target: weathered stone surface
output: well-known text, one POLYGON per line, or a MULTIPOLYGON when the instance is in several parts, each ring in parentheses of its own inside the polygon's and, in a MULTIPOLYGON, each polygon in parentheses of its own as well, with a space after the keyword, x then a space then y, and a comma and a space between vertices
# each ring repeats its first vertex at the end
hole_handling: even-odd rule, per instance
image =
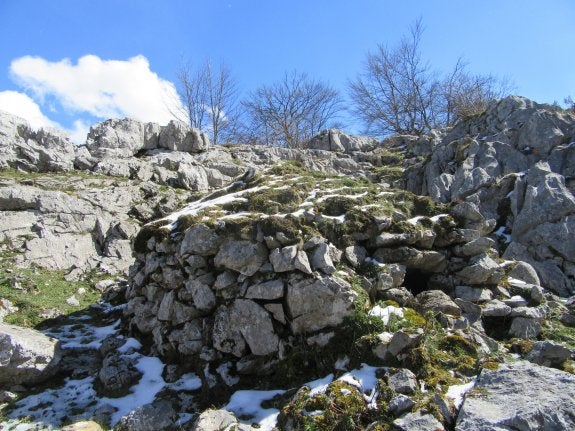
POLYGON ((310 140, 308 144, 308 148, 313 149, 338 152, 345 152, 364 151, 373 149, 378 143, 376 139, 364 136, 352 136, 336 129, 329 129, 321 132, 310 140))
POLYGON ((469 265, 464 268, 456 274, 464 283, 473 285, 484 284, 493 284, 498 282, 501 277, 501 268, 495 261, 486 254, 481 254, 470 259, 469 265))
POLYGON ((483 316, 488 317, 500 317, 507 316, 511 314, 511 307, 503 302, 496 299, 493 299, 485 304, 482 310, 483 316))
POLYGON ((142 372, 138 371, 130 360, 118 355, 112 354, 106 357, 98 374, 98 378, 106 393, 114 396, 123 395, 127 393, 129 388, 141 378, 142 372))
POLYGON ((441 423, 435 417, 430 414, 424 414, 420 411, 409 413, 393 421, 393 429, 399 431, 444 431, 445 429, 441 423))
POLYGON ((283 280, 278 279, 274 279, 269 281, 250 286, 248 288, 245 297, 249 299, 273 300, 282 298, 284 295, 284 284, 283 280))
POLYGON ((353 245, 348 247, 344 250, 344 254, 348 262, 354 267, 358 267, 364 262, 367 255, 367 251, 363 246, 353 245))
POLYGON ((255 274, 259 269, 268 259, 268 250, 263 244, 242 240, 229 240, 222 245, 215 257, 214 263, 218 267, 222 267, 234 270, 248 276, 255 274))
POLYGON ((541 330, 541 323, 537 320, 525 317, 515 317, 512 321, 511 326, 509 330, 509 337, 526 338, 536 338, 540 334, 541 330))
POLYGON ((394 416, 398 416, 412 409, 415 403, 411 398, 403 394, 401 394, 394 397, 389 401, 388 406, 388 412, 394 416))
POLYGON ((23 385, 39 383, 51 377, 58 369, 58 365, 62 357, 59 341, 32 329, 22 328, 17 326, 0 323, 0 385, 23 385))
POLYGON ((402 368, 393 372, 388 375, 388 383, 391 388, 396 392, 401 394, 410 395, 415 393, 419 388, 417 379, 414 373, 408 369, 402 368))
POLYGON ((210 146, 209 138, 203 133, 196 129, 190 128, 183 123, 176 121, 171 121, 169 124, 161 129, 159 137, 159 147, 168 149, 174 151, 178 151, 194 153, 200 152, 205 150, 210 146))
POLYGON ((116 157, 123 158, 129 157, 134 155, 140 150, 144 148, 145 140, 144 124, 134 120, 125 118, 120 120, 112 119, 96 124, 91 127, 87 137, 86 146, 92 156, 99 158, 109 157, 112 158, 116 157))
POLYGON ((225 410, 210 409, 201 413, 189 429, 191 431, 219 431, 235 429, 238 425, 238 421, 234 414, 225 410))
POLYGON ((326 243, 321 243, 316 247, 311 256, 310 262, 313 270, 320 270, 326 274, 330 274, 335 273, 336 269, 330 253, 330 246, 326 243))
POLYGON ((187 230, 181 243, 179 251, 181 256, 185 256, 189 254, 194 254, 204 256, 216 254, 221 241, 219 235, 214 230, 203 224, 197 224, 187 230))
POLYGON ((477 239, 465 244, 454 247, 453 252, 458 256, 468 257, 478 255, 486 252, 494 246, 495 242, 491 239, 487 237, 481 237, 477 239))
POLYGON ((269 258, 275 272, 284 272, 293 271, 295 268, 295 264, 294 262, 298 252, 297 246, 294 245, 281 248, 277 248, 271 251, 269 258))
POLYGON ((155 431, 169 429, 174 426, 177 418, 177 414, 169 401, 165 400, 159 400, 152 403, 141 406, 132 411, 127 415, 121 418, 118 424, 114 427, 114 431, 155 431))
POLYGON ((462 299, 473 302, 480 303, 486 302, 492 299, 493 294, 489 289, 473 287, 469 286, 456 286, 455 291, 455 296, 462 299))
POLYGON ((57 172, 68 171, 72 169, 75 155, 75 146, 64 132, 52 128, 34 131, 25 120, 6 112, 0 111, 0 169, 9 167, 32 172, 57 172))
POLYGON ((341 324, 344 318, 353 314, 353 302, 357 295, 348 283, 336 277, 327 276, 314 279, 293 279, 288 282, 286 298, 287 311, 291 318, 291 328, 293 333, 297 334, 316 331, 324 328, 341 324))
POLYGON ((457 419, 456 431, 493 431, 521 429, 526 431, 545 430, 570 430, 575 428, 575 417, 571 400, 575 397, 575 376, 565 372, 522 361, 502 365, 495 371, 483 369, 478 379, 475 391, 467 395, 457 419))
POLYGON ((441 312, 447 314, 452 315, 457 317, 461 315, 461 308, 446 294, 439 290, 430 290, 419 293, 415 298, 420 309, 424 312, 431 311, 435 313, 441 312))
POLYGON ((508 276, 514 279, 520 280, 526 283, 536 285, 540 285, 540 281, 536 271, 533 266, 526 262, 519 261, 515 263, 513 268, 509 271, 508 276))
POLYGON ((531 350, 524 359, 537 364, 549 367, 561 367, 566 360, 571 358, 572 354, 571 350, 558 343, 547 340, 542 341, 538 341, 534 343, 531 350))
POLYGON ((230 353, 237 357, 245 356, 249 352, 254 355, 265 355, 277 352, 279 345, 279 340, 274 331, 270 314, 262 307, 251 300, 241 299, 236 299, 231 306, 222 306, 216 311, 213 332, 214 347, 225 353, 230 353))

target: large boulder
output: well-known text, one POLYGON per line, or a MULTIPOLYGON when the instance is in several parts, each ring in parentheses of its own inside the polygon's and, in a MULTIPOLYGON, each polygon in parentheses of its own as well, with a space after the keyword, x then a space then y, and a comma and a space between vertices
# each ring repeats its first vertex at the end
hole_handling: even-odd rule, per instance
POLYGON ((456 431, 494 431, 519 429, 526 431, 544 430, 565 431, 575 429, 575 417, 572 401, 575 397, 575 376, 562 371, 537 365, 529 362, 520 361, 501 365, 498 370, 483 369, 477 381, 475 389, 467 395, 457 419, 456 431))
POLYGON ((175 121, 173 120, 166 126, 162 128, 159 137, 159 147, 175 151, 179 151, 193 153, 197 153, 206 150, 210 145, 209 139, 206 134, 202 133, 198 129, 190 128, 182 122, 175 121))
POLYGON ((58 340, 47 336, 35 330, 6 324, 0 322, 0 386, 21 385, 31 385, 39 383, 51 377, 57 371, 61 356, 60 344, 58 340))
POLYGON ((291 329, 294 334, 313 332, 332 326, 336 326, 342 323, 344 318, 353 314, 353 304, 357 295, 348 283, 336 277, 327 276, 314 279, 294 277, 288 284, 286 298, 286 304, 291 320, 291 329))
POLYGON ((87 137, 86 146, 92 156, 99 158, 125 158, 137 154, 139 150, 155 148, 154 142, 151 138, 146 139, 146 134, 151 132, 143 123, 130 119, 127 118, 123 119, 110 119, 94 125, 90 129, 87 137))

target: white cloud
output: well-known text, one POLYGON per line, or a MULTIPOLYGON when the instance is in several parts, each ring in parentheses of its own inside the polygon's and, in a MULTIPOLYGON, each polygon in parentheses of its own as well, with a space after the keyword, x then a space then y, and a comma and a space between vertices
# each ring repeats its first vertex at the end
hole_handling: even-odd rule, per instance
POLYGON ((59 124, 51 120, 42 113, 39 105, 26 94, 14 91, 0 91, 0 109, 27 120, 30 126, 35 129, 51 127, 62 128, 59 124))
POLYGON ((174 118, 172 113, 182 108, 174 84, 161 78, 150 70, 148 59, 141 55, 125 60, 104 60, 94 55, 87 55, 80 58, 75 65, 68 58, 57 62, 51 62, 39 57, 25 56, 12 61, 10 70, 16 81, 43 101, 45 97, 52 97, 59 101, 64 109, 74 112, 85 112, 103 119, 109 118, 128 117, 141 121, 148 121, 165 124, 174 118))
POLYGON ((70 140, 75 143, 80 145, 85 143, 90 128, 90 124, 82 120, 75 120, 72 129, 67 129, 66 131, 70 137, 70 140))

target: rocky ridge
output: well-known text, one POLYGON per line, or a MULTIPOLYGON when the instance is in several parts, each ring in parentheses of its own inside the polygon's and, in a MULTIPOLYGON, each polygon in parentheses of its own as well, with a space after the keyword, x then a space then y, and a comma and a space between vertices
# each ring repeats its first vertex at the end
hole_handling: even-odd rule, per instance
MULTIPOLYGON (((3 228, 4 250, 16 250, 16 261, 67 270, 69 278, 83 278, 90 270, 125 273, 133 255, 124 313, 124 330, 142 341, 142 353, 158 355, 167 363, 160 380, 175 382, 192 372, 200 383, 193 390, 168 396, 159 391, 154 401, 131 412, 118 422, 116 429, 140 429, 153 418, 156 429, 176 428, 176 417, 185 409, 217 404, 224 407, 228 395, 239 388, 286 388, 267 401, 278 408, 278 429, 511 429, 520 423, 526 429, 570 429, 575 421, 569 407, 556 400, 573 388, 568 372, 573 366, 575 313, 572 300, 561 299, 573 294, 572 255, 564 238, 570 231, 572 187, 568 164, 557 162, 568 157, 575 130, 569 114, 520 98, 508 98, 491 105, 485 114, 422 138, 392 137, 383 142, 349 136, 331 129, 311 141, 309 150, 241 147, 210 147, 202 134, 173 122, 166 127, 115 119, 93 126, 85 146, 74 148, 44 131, 35 132, 13 119, 3 122, 0 132, 3 159, 2 214, 18 226, 3 228), (563 389, 539 401, 554 413, 491 412, 500 404, 497 397, 518 391, 524 378, 533 388, 552 384, 563 389), (62 250, 56 248, 57 266, 46 249, 63 237, 62 250), (514 366, 512 353, 528 361, 514 366), (85 247, 76 247, 77 237, 85 235, 85 247), (320 386, 310 380, 330 374, 320 386), (461 394, 473 387, 460 408, 461 394), (198 193, 224 187, 202 197, 198 193), (483 390, 494 396, 484 401, 483 390)), ((98 351, 98 360, 85 372, 107 396, 120 396, 145 381, 132 349, 117 346, 136 344, 113 334, 98 351)), ((217 430, 220 423, 250 429, 232 401, 227 407, 237 414, 209 409, 184 429, 217 430)), ((10 355, 0 354, 1 366, 11 366, 10 355)), ((94 418, 87 403, 81 419, 94 418)), ((66 376, 73 367, 62 366, 59 375, 66 376)), ((105 422, 116 416, 108 405, 105 422)), ((4 337, 2 347, 13 342, 4 337)))

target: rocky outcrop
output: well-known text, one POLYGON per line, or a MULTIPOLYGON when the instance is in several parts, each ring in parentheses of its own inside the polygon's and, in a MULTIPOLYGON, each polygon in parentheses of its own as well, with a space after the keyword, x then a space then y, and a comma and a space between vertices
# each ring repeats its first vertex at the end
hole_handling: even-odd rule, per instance
POLYGON ((54 375, 57 371, 61 357, 60 344, 58 340, 47 336, 37 331, 16 326, 0 323, 0 387, 8 388, 15 385, 33 385, 44 381, 54 375))
MULTIPOLYGON (((228 362, 236 374, 267 373, 287 350, 295 349, 294 340, 304 338, 307 344, 325 346, 346 320, 355 316, 359 299, 367 295, 373 300, 393 300, 413 308, 422 315, 435 315, 446 328, 475 330, 470 337, 479 342, 487 354, 498 344, 489 337, 504 339, 508 337, 536 338, 548 311, 541 306, 543 288, 516 280, 513 299, 508 287, 501 285, 514 265, 498 263, 495 242, 485 236, 484 218, 470 205, 453 206, 451 213, 433 214, 427 206, 419 204, 417 213, 414 204, 405 204, 404 211, 385 216, 386 199, 404 202, 418 197, 375 185, 342 188, 335 194, 333 184, 341 179, 300 169, 294 174, 284 174, 278 183, 278 167, 219 191, 163 219, 144 226, 135 240, 136 261, 131 271, 126 317, 133 333, 153 338, 155 352, 166 358, 189 357, 215 368, 228 362)), ((421 341, 422 332, 400 332, 379 337, 371 351, 382 360, 400 360, 421 341)), ((523 262, 515 274, 533 281, 533 267, 523 262)))
POLYGON ((457 420, 456 431, 467 431, 512 430, 519 429, 528 431, 543 430, 567 430, 575 428, 575 417, 571 401, 575 395, 575 376, 565 372, 540 366, 527 362, 517 362, 503 365, 497 371, 483 370, 473 391, 467 394, 457 420))
POLYGON ((161 192, 155 184, 138 184, 132 181, 119 182, 110 178, 66 173, 56 177, 43 176, 29 181, 24 178, 21 182, 8 172, 0 185, 0 212, 3 222, 0 228, 0 241, 5 241, 11 245, 11 249, 22 253, 16 258, 19 265, 35 265, 54 270, 76 270, 81 274, 96 268, 108 273, 126 273, 132 262, 131 240, 139 228, 141 222, 163 215, 162 211, 173 210, 180 201, 173 190, 161 192))
POLYGON ((450 130, 442 130, 420 138, 406 141, 408 166, 405 176, 405 186, 415 193, 428 195, 439 202, 464 201, 474 206, 484 219, 486 229, 499 235, 505 257, 529 262, 536 270, 542 285, 562 296, 568 296, 575 292, 575 279, 574 275, 575 254, 567 242, 559 240, 570 232, 575 207, 573 171, 568 162, 575 153, 575 116, 556 107, 538 104, 521 97, 509 97, 493 103, 480 116, 460 122, 450 130))
POLYGON ((35 131, 22 119, 0 110, 0 169, 9 167, 32 172, 59 172, 73 169, 75 146, 63 132, 53 129, 42 129, 35 131))
POLYGON ((365 152, 373 150, 379 145, 379 140, 365 136, 354 136, 347 134, 340 130, 334 129, 329 129, 321 132, 310 140, 307 145, 307 148, 311 149, 346 153, 361 152, 365 152))

